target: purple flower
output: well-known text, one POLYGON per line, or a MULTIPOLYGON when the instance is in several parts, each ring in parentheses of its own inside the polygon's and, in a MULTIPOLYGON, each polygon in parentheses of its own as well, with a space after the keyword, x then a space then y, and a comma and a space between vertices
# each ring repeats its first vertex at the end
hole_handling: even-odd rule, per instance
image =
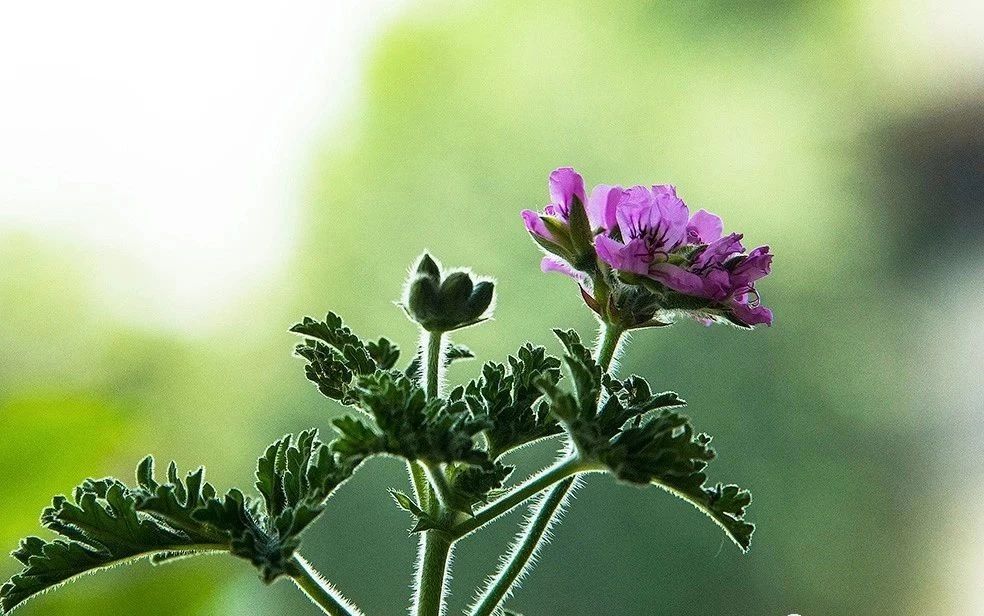
POLYGON ((725 318, 739 325, 772 324, 772 312, 760 304, 754 283, 770 272, 772 255, 764 245, 746 254, 740 233, 724 234, 720 217, 702 209, 692 213, 671 185, 638 186, 627 188, 611 185, 597 185, 586 202, 583 178, 571 168, 559 168, 549 176, 551 202, 541 213, 525 210, 522 214, 528 230, 548 254, 541 264, 541 270, 559 272, 577 280, 584 291, 589 290, 604 263, 621 275, 605 283, 617 305, 620 285, 645 286, 662 310, 687 312, 699 320, 725 318), (571 223, 571 212, 577 201, 583 204, 590 228, 571 223))
POLYGON ((767 247, 760 247, 745 256, 740 234, 723 235, 723 226, 720 218, 704 210, 699 210, 692 215, 672 186, 658 185, 649 189, 638 186, 623 192, 623 198, 616 204, 617 236, 603 233, 596 237, 595 244, 599 258, 616 270, 648 278, 679 294, 708 300, 728 310, 743 324, 772 323, 772 312, 759 305, 753 283, 769 273, 772 257, 767 247))
POLYGON ((572 167, 557 168, 550 174, 548 184, 551 203, 545 206, 542 213, 523 209, 522 214, 527 230, 535 236, 561 246, 565 246, 565 238, 559 237, 548 229, 547 221, 567 228, 575 197, 584 205, 591 228, 609 230, 615 226, 615 209, 620 197, 621 187, 601 185, 594 187, 590 199, 586 198, 583 178, 572 167))

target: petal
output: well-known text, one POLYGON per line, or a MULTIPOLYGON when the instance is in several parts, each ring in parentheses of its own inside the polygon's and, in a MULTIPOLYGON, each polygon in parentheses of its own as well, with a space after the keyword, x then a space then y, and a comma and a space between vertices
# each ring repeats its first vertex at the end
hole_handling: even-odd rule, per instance
POLYGON ((530 233, 544 238, 549 240, 554 241, 542 220, 539 213, 527 209, 522 211, 521 214, 527 229, 530 233))
POLYGON ((703 209, 701 209, 692 215, 687 226, 687 242, 694 244, 708 244, 721 238, 723 233, 723 223, 721 218, 703 209))
POLYGON ((599 185, 593 189, 586 206, 587 214, 593 228, 601 228, 607 231, 613 230, 617 226, 616 211, 624 190, 619 186, 599 185))
POLYGON ((586 275, 573 269, 567 262, 557 258, 548 256, 544 256, 540 265, 542 273, 548 273, 554 272, 563 274, 579 282, 585 281, 586 275))
POLYGON ((718 301, 722 301, 732 293, 733 287, 731 277, 727 271, 715 268, 707 272, 703 276, 704 287, 702 296, 718 301))
POLYGON ((751 251, 745 259, 734 268, 732 274, 736 281, 736 285, 748 285, 764 277, 770 273, 773 256, 769 251, 769 246, 761 246, 751 251))
POLYGON ((583 178, 573 168, 567 167, 556 169, 550 174, 548 184, 552 203, 559 204, 566 214, 572 201, 572 197, 576 195, 582 203, 586 203, 585 191, 584 187, 583 178))
POLYGON ((659 213, 654 204, 651 194, 647 188, 640 186, 636 186, 621 192, 618 196, 615 215, 618 227, 624 240, 640 237, 645 232, 656 227, 660 218, 659 213))
POLYGON ((660 282, 671 289, 680 293, 700 297, 704 297, 704 282, 701 277, 678 266, 667 263, 659 263, 650 267, 649 273, 650 277, 660 282))
POLYGON ((655 185, 652 190, 653 198, 659 213, 660 220, 658 225, 663 232, 664 244, 671 250, 686 241, 686 231, 689 218, 689 211, 685 203, 676 194, 675 188, 671 185, 655 185))
POLYGON ((599 258, 616 270, 625 271, 645 275, 648 271, 648 261, 645 254, 638 254, 640 249, 638 241, 634 240, 625 245, 601 233, 595 239, 595 247, 599 258))
POLYGON ((759 324, 771 325, 773 321, 773 314, 770 309, 762 305, 752 306, 746 303, 737 301, 731 304, 732 314, 739 320, 747 325, 752 326, 759 324))
POLYGON ((696 268, 700 269, 722 265, 726 259, 735 254, 741 253, 744 249, 741 243, 742 234, 732 233, 710 243, 695 259, 694 264, 696 268))

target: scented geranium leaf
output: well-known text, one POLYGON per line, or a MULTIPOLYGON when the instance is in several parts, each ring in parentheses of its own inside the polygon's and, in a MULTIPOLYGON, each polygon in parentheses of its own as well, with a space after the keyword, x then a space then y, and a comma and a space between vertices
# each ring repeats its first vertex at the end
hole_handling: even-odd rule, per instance
POLYGON ((411 460, 422 460, 432 463, 464 462, 481 465, 488 462, 487 454, 476 445, 475 436, 488 426, 487 420, 474 417, 464 402, 437 398, 428 400, 423 390, 411 379, 396 373, 379 372, 359 379, 352 391, 356 404, 376 421, 374 427, 351 417, 340 418, 334 422, 341 435, 332 447, 344 458, 360 459, 377 454, 391 454, 411 460))
POLYGON ((750 493, 733 485, 707 487, 704 469, 716 453, 709 446, 711 438, 705 434, 695 434, 687 418, 673 411, 663 411, 644 420, 641 416, 619 432, 607 447, 596 453, 597 458, 621 480, 638 484, 655 484, 688 501, 719 524, 743 551, 747 551, 754 526, 743 520, 746 506, 751 502, 750 493))
POLYGON ((200 539, 169 526, 158 518, 138 513, 136 496, 123 484, 115 480, 102 480, 86 483, 76 489, 73 501, 59 495, 41 516, 42 525, 63 537, 50 541, 30 537, 22 541, 20 546, 13 554, 25 567, 0 588, 0 607, 5 614, 29 598, 83 574, 157 553, 172 553, 207 549, 222 550, 225 546, 221 543, 205 546, 199 543, 200 539))
POLYGON ((351 404, 350 386, 354 378, 391 367, 398 357, 395 345, 384 339, 367 345, 347 328, 338 315, 330 312, 322 322, 305 316, 301 323, 295 324, 289 331, 305 336, 305 341, 295 348, 295 354, 307 361, 305 372, 308 379, 317 385, 320 392, 330 399, 346 404, 351 404))
POLYGON ((749 493, 734 486, 706 486, 705 466, 715 455, 709 445, 711 438, 705 434, 696 434, 688 418, 672 410, 686 404, 673 392, 653 393, 643 377, 632 376, 622 382, 602 372, 573 332, 556 332, 566 350, 563 362, 570 375, 574 390, 569 391, 542 378, 537 383, 550 402, 550 412, 557 416, 581 456, 614 474, 619 480, 642 485, 657 485, 686 500, 713 519, 743 551, 748 549, 753 526, 744 520, 745 509, 750 501, 749 493))
POLYGON ((288 435, 270 447, 258 463, 257 486, 263 498, 251 500, 234 488, 220 498, 213 487, 204 480, 204 471, 200 468, 181 479, 173 461, 167 468, 166 478, 160 481, 155 477, 153 457, 146 457, 137 467, 136 484, 133 488, 114 478, 88 479, 75 489, 72 500, 59 495, 42 514, 41 525, 61 536, 51 542, 29 536, 13 554, 25 567, 0 588, 0 611, 6 613, 34 595, 89 572, 147 556, 157 563, 197 554, 224 550, 248 560, 258 567, 268 583, 283 574, 300 542, 300 533, 322 513, 327 497, 354 472, 355 463, 337 461, 328 446, 318 440, 316 431, 307 431, 293 439, 288 435))
POLYGON ((370 356, 374 361, 379 369, 384 370, 389 370, 393 368, 399 359, 400 351, 399 347, 387 339, 381 337, 378 341, 370 342, 365 346, 370 356))
POLYGON ((413 498, 402 492, 395 490, 390 490, 390 494, 399 507, 413 516, 415 521, 413 526, 410 530, 410 534, 440 527, 440 523, 423 509, 413 498))
MULTIPOLYGON (((466 346, 451 342, 448 344, 444 354, 445 367, 449 366, 457 361, 472 359, 475 357, 472 351, 466 346)), ((421 367, 420 353, 418 353, 405 370, 405 375, 411 378, 419 378, 421 367)))
POLYGON ((465 388, 452 393, 463 397, 476 416, 488 417, 491 426, 485 431, 490 456, 495 460, 508 451, 548 436, 559 433, 561 429, 556 420, 549 412, 541 389, 536 384, 541 381, 549 385, 556 385, 560 378, 560 360, 547 354, 544 348, 525 343, 516 354, 507 358, 508 366, 492 362, 485 364, 479 379, 471 381, 465 388))
POLYGON ((475 505, 487 503, 501 491, 504 483, 515 468, 511 466, 506 466, 498 462, 481 465, 459 464, 448 465, 447 473, 449 482, 455 495, 458 500, 455 504, 456 509, 468 513, 473 511, 475 505))

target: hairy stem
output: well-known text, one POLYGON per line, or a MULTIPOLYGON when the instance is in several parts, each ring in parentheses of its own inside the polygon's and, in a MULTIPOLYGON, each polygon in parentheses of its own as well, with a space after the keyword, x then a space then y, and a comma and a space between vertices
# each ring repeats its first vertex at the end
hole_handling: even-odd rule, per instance
POLYGON ((581 470, 586 470, 576 458, 568 457, 553 466, 512 489, 509 493, 480 510, 472 517, 466 520, 454 528, 454 536, 461 537, 470 533, 506 513, 516 506, 557 483, 562 482, 581 470))
POLYGON ((427 332, 426 365, 425 381, 426 385, 425 390, 428 398, 435 398, 439 395, 440 375, 441 370, 444 359, 442 356, 442 332, 427 332))
MULTIPOLYGON (((445 529, 431 529, 423 532, 416 565, 412 612, 417 616, 439 616, 443 614, 446 589, 446 577, 448 573, 453 538, 445 529)), ((410 467, 415 484, 422 478, 430 479, 416 489, 428 495, 428 512, 440 519, 446 519, 450 516, 446 506, 449 498, 446 478, 440 468, 432 468, 419 460, 410 467), (417 472, 424 476, 418 478, 417 472)), ((427 339, 424 376, 425 390, 429 400, 440 396, 440 372, 444 364, 442 332, 429 332, 424 335, 427 339)))
MULTIPOLYGON (((489 587, 483 593, 471 616, 489 616, 497 609, 499 604, 508 594, 522 573, 529 569, 529 562, 539 549, 546 531, 555 523, 561 512, 561 506, 572 485, 574 478, 570 478, 553 487, 545 496, 536 510, 528 519, 522 528, 517 539, 516 548, 504 561, 489 587)), ((596 343, 595 358, 604 371, 608 371, 618 347, 619 342, 624 330, 610 323, 604 323, 596 343)))
POLYGON ((531 508, 531 516, 513 547, 506 563, 490 581, 471 609, 470 616, 491 616, 507 596, 510 590, 528 569, 550 528, 559 518, 559 514, 577 479, 575 476, 565 479, 531 508))
POLYGON ((291 567, 290 576, 294 583, 326 614, 330 616, 363 616, 363 612, 349 602, 318 572, 306 560, 296 553, 290 560, 291 567))
POLYGON ((624 330, 612 324, 604 324, 596 345, 595 354, 595 359, 601 367, 603 371, 608 372, 624 331, 624 330))
POLYGON ((414 613, 418 616, 439 616, 444 614, 444 599, 446 592, 446 579, 453 541, 452 537, 443 530, 434 529, 424 532, 418 563, 418 574, 415 583, 416 587, 414 613))

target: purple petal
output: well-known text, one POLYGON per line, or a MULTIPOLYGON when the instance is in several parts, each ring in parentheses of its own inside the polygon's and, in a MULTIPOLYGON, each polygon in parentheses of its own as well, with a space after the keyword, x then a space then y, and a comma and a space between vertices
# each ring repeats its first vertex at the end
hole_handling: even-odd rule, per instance
POLYGON ((723 233, 723 224, 721 218, 703 209, 701 209, 692 215, 687 226, 687 242, 694 244, 708 244, 721 238, 723 233))
POLYGON ((593 228, 602 228, 608 232, 617 226, 616 211, 624 190, 620 186, 598 185, 593 190, 587 202, 587 214, 593 228))
POLYGON ((722 265, 727 258, 737 253, 741 253, 744 249, 741 243, 742 234, 732 233, 710 243, 697 257, 694 262, 695 268, 700 269, 709 267, 722 265))
POLYGON ((564 211, 566 215, 572 202, 572 197, 576 195, 580 199, 582 203, 586 203, 585 191, 582 177, 570 167, 555 169, 549 176, 549 190, 552 202, 558 204, 564 211))
POLYGON ((769 251, 769 246, 763 246, 753 249, 744 260, 735 267, 732 273, 737 285, 746 286, 764 277, 770 273, 773 256, 769 251))
POLYGON ((674 185, 656 185, 652 188, 654 201, 659 212, 661 229, 664 233, 664 239, 663 243, 671 249, 685 242, 687 225, 689 217, 689 211, 685 203, 677 196, 674 185))
POLYGON ((667 263, 659 263, 651 266, 649 272, 650 277, 660 282, 671 289, 680 293, 701 297, 703 297, 704 289, 704 283, 701 277, 678 266, 667 263))
POLYGON ((704 287, 702 295, 704 297, 718 301, 726 299, 733 292, 733 286, 731 277, 727 271, 715 268, 707 272, 703 276, 704 287))
POLYGON ((584 282, 586 275, 573 269, 567 262, 557 258, 548 256, 544 256, 540 265, 542 272, 547 273, 554 272, 563 274, 579 282, 584 282))
POLYGON ((640 240, 632 240, 624 245, 603 234, 596 237, 595 242, 596 251, 601 259, 617 270, 644 275, 648 274, 651 259, 644 241, 640 240))
POLYGON ((737 319, 750 326, 761 324, 771 326, 773 319, 773 314, 770 309, 762 305, 752 306, 743 302, 735 301, 731 306, 732 312, 737 319))
POLYGON ((527 209, 522 211, 521 214, 527 229, 530 233, 542 237, 554 242, 553 238, 542 221, 539 213, 527 209))

